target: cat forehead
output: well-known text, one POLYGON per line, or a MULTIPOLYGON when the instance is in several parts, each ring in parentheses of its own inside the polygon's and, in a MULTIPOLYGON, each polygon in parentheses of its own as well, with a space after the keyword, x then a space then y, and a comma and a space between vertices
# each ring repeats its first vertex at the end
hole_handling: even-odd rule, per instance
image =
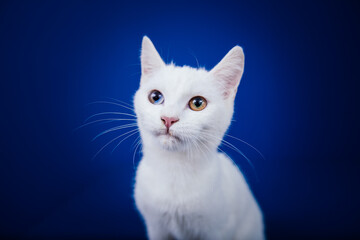
POLYGON ((183 91, 187 89, 190 90, 196 90, 198 91, 205 88, 207 86, 209 86, 211 76, 210 76, 209 72, 202 68, 197 69, 187 66, 183 66, 181 67, 170 64, 172 65, 167 65, 160 70, 149 79, 145 82, 148 87, 156 87, 167 90, 172 91, 181 90, 183 91))

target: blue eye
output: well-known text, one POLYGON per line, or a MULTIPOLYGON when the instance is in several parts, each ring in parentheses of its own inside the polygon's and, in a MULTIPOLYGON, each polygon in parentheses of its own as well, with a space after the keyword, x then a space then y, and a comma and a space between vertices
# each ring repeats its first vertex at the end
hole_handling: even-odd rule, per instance
POLYGON ((162 104, 164 102, 164 98, 161 92, 157 90, 152 90, 149 95, 149 97, 148 97, 150 102, 157 105, 160 104, 162 104))

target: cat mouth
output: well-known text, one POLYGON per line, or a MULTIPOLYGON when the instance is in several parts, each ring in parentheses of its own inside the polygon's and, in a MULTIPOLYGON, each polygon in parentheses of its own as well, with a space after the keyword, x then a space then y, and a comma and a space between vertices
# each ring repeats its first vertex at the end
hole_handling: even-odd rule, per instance
POLYGON ((173 139, 180 142, 181 141, 180 137, 176 136, 172 131, 159 131, 161 132, 157 132, 154 134, 158 137, 164 137, 170 140, 173 139))

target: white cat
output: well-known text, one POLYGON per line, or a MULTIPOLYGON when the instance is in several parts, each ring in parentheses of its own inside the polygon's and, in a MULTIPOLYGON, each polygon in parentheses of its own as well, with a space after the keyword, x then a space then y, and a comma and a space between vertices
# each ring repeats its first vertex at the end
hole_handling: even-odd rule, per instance
POLYGON ((150 40, 145 36, 142 41, 141 60, 141 78, 140 87, 136 93, 134 100, 134 105, 143 145, 143 157, 137 169, 135 188, 135 198, 136 204, 145 221, 149 239, 155 240, 168 239, 214 239, 218 240, 237 239, 243 240, 254 239, 265 239, 262 214, 243 176, 236 165, 223 153, 218 152, 218 148, 224 135, 230 124, 233 113, 235 95, 244 70, 244 55, 241 47, 236 46, 210 71, 201 68, 195 69, 187 66, 179 67, 172 64, 166 65, 163 61, 150 40))

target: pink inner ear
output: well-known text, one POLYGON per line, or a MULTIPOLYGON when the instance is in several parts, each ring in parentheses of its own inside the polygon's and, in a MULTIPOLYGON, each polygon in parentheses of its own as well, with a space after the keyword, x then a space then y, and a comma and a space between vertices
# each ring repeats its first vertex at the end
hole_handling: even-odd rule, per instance
POLYGON ((231 49, 221 61, 210 71, 212 73, 216 80, 222 88, 224 97, 228 97, 232 95, 236 94, 237 88, 240 82, 242 75, 244 67, 244 56, 242 48, 238 46, 236 46, 231 49))
POLYGON ((141 56, 141 60, 142 74, 147 75, 152 74, 163 66, 165 65, 163 61, 154 46, 150 39, 145 36, 143 39, 142 45, 141 56))
POLYGON ((215 71, 214 74, 217 80, 220 84, 223 89, 223 96, 226 98, 230 96, 231 95, 236 94, 237 90, 242 74, 242 70, 240 67, 236 66, 228 65, 230 66, 223 66, 215 71))
POLYGON ((145 63, 145 66, 143 68, 143 74, 147 75, 151 73, 153 68, 151 65, 150 67, 148 63, 145 63))
POLYGON ((162 67, 161 58, 160 60, 155 58, 153 59, 146 59, 152 56, 143 56, 142 67, 142 74, 147 75, 149 75, 160 69, 162 67), (158 62, 155 61, 158 60, 158 62), (151 61, 152 60, 154 61, 151 61))

